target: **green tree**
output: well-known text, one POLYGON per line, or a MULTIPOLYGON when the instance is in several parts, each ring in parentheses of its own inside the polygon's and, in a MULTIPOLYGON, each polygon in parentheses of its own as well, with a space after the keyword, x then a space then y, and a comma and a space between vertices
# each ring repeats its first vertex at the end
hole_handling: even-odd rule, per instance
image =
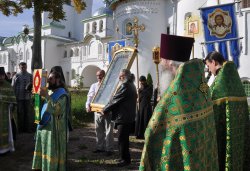
MULTIPOLYGON (((0 10, 3 14, 7 16, 12 15, 18 15, 18 14, 23 12, 24 9, 28 9, 33 8, 34 10, 33 20, 34 24, 34 37, 33 41, 32 58, 32 65, 31 63, 32 70, 42 68, 41 46, 41 38, 42 16, 42 12, 47 12, 49 13, 48 17, 53 20, 56 21, 64 20, 65 18, 65 13, 63 10, 63 6, 64 4, 68 4, 72 1, 70 0, 14 0, 0 0, 0 10)), ((73 2, 75 9, 78 13, 85 9, 86 5, 86 3, 82 0, 73 0, 73 2)))
POLYGON ((148 73, 147 76, 147 84, 151 86, 153 86, 153 82, 152 77, 150 73, 148 73))

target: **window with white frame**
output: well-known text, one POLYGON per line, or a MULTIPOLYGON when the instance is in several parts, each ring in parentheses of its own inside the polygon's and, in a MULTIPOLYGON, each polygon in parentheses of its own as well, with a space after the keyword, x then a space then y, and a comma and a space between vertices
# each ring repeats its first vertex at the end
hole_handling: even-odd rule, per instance
POLYGON ((67 58, 67 51, 65 49, 64 54, 64 58, 67 58))
POLYGON ((90 24, 88 22, 86 25, 86 33, 89 33, 90 28, 90 24))
POLYGON ((73 50, 71 48, 70 53, 70 57, 73 57, 73 50))
POLYGON ((92 33, 95 34, 96 32, 97 24, 98 23, 94 22, 92 24, 92 33))
POLYGON ((103 20, 100 20, 99 23, 99 32, 103 32, 103 20))
POLYGON ((76 48, 75 51, 75 56, 79 56, 79 48, 76 48))

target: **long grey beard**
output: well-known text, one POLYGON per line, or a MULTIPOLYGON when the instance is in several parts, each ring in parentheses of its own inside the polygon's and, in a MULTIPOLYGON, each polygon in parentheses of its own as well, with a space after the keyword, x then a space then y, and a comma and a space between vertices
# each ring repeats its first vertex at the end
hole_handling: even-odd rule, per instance
POLYGON ((161 97, 163 94, 167 89, 174 78, 174 75, 168 70, 163 70, 165 71, 161 71, 160 77, 159 79, 159 83, 160 81, 159 86, 160 90, 159 91, 161 97))

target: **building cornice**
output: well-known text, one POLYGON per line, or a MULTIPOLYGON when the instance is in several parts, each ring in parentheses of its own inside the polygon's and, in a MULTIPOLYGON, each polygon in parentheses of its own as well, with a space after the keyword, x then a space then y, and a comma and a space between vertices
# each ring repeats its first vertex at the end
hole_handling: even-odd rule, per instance
POLYGON ((81 22, 85 23, 86 22, 92 21, 98 19, 110 16, 112 15, 104 14, 102 15, 96 16, 86 19, 82 20, 81 22))
POLYGON ((42 36, 43 41, 45 39, 51 39, 58 40, 66 42, 71 42, 75 41, 75 39, 71 39, 64 37, 53 35, 46 35, 42 36))

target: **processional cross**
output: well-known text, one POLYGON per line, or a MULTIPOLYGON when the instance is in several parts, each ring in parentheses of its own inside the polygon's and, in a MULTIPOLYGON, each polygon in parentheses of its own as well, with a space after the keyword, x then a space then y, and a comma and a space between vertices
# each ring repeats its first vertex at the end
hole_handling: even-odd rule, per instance
POLYGON ((130 30, 128 31, 133 31, 134 37, 134 41, 133 39, 136 48, 138 47, 139 41, 139 36, 138 38, 139 34, 139 31, 143 31, 142 32, 146 29, 145 28, 144 24, 139 25, 138 22, 139 21, 137 17, 134 17, 134 18, 133 22, 134 21, 133 25, 128 28, 130 30))
MULTIPOLYGON (((137 50, 138 47, 139 41, 139 31, 143 32, 145 29, 145 28, 144 24, 139 25, 138 22, 139 21, 137 17, 134 17, 132 27, 131 25, 128 29, 130 30, 128 31, 133 31, 133 33, 134 37, 133 42, 137 50)), ((137 53, 136 59, 137 67, 137 87, 139 90, 139 72, 138 57, 138 51, 137 53)))

